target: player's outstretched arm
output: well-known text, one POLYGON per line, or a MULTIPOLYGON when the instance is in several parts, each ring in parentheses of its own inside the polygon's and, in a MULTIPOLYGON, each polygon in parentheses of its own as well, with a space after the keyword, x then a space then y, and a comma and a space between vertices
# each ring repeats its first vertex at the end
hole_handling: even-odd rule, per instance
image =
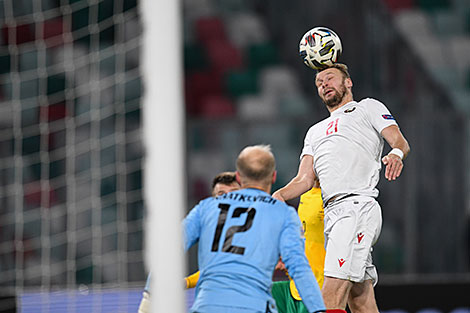
POLYGON ((400 175, 402 171, 403 167, 403 161, 410 152, 410 146, 398 127, 395 125, 391 125, 391 126, 384 128, 381 133, 384 138, 393 149, 387 155, 382 158, 382 161, 385 166, 385 176, 389 181, 396 180, 400 175))
POLYGON ((313 170, 313 156, 309 155, 304 155, 300 163, 297 175, 285 186, 274 192, 272 196, 277 199, 283 201, 289 200, 297 197, 301 195, 312 188, 316 177, 313 170))

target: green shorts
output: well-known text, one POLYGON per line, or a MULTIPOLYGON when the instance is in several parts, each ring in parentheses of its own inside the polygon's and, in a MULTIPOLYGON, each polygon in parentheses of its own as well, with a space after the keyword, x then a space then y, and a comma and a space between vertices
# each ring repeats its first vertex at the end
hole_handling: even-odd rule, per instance
POLYGON ((272 295, 276 303, 277 308, 279 313, 309 313, 302 301, 296 300, 292 297, 290 290, 290 281, 279 281, 273 283, 272 288, 272 295))

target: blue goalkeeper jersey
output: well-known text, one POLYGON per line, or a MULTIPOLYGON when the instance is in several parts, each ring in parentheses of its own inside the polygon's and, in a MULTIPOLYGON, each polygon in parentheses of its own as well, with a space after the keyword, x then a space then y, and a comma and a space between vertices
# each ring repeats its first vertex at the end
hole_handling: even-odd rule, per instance
POLYGON ((280 255, 295 282, 303 301, 310 313, 325 309, 319 288, 304 253, 304 242, 301 236, 301 225, 295 209, 282 202, 277 200, 264 191, 249 188, 236 191, 214 198, 207 198, 194 207, 184 220, 185 244, 186 251, 198 241, 198 259, 200 276, 196 289, 196 298, 192 308, 193 312, 209 306, 227 306, 251 309, 255 311, 265 312, 268 303, 274 303, 271 294, 272 274, 280 255))

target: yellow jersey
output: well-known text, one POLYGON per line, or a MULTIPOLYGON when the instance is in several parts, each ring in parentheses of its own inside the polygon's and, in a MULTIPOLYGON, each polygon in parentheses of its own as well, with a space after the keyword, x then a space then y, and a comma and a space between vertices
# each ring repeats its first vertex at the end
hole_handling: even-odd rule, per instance
MULTIPOLYGON (((314 274, 321 289, 324 281, 324 262, 325 258, 324 237, 324 211, 320 188, 313 188, 301 196, 298 210, 298 214, 302 224, 305 238, 305 253, 314 274)), ((291 278, 290 283, 290 291, 294 299, 301 300, 300 296, 293 280, 291 278)))

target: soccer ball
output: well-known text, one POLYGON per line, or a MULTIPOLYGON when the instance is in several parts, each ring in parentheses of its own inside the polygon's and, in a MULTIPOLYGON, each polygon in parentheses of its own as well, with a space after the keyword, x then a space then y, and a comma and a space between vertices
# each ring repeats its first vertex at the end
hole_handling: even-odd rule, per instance
POLYGON ((302 58, 304 63, 309 67, 313 69, 321 69, 325 67, 333 65, 338 59, 342 52, 342 46, 340 38, 335 32, 328 28, 324 27, 315 27, 304 34, 299 44, 299 53, 302 58))

